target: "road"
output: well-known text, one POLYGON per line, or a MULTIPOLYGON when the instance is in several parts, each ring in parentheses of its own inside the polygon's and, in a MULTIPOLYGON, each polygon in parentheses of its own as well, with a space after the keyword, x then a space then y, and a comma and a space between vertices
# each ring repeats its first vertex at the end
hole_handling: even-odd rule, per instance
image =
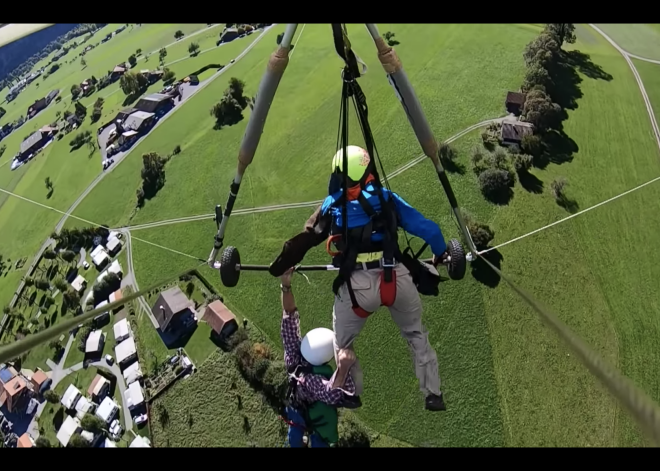
MULTIPOLYGON (((131 233, 126 230, 121 230, 125 235, 125 249, 127 252, 127 260, 128 266, 121 285, 123 285, 125 280, 127 285, 132 285, 135 292, 139 291, 139 286, 136 277, 133 262, 131 233)), ((159 329, 159 325, 156 319, 152 313, 150 307, 143 296, 137 298, 138 305, 145 314, 149 317, 151 322, 155 329, 159 329)))
MULTIPOLYGON (((148 133, 134 144, 129 151, 115 159, 115 163, 109 168, 94 179, 90 184, 73 203, 59 221, 55 228, 55 232, 59 233, 66 222, 69 216, 105 176, 113 171, 131 152, 145 138, 151 133, 148 133)), ((240 54, 235 59, 234 63, 231 63, 202 83, 195 87, 195 93, 201 90, 210 83, 222 75, 234 65, 240 61, 253 47, 265 37, 267 32, 278 24, 274 24, 263 30, 259 36, 240 54)), ((43 244, 33 259, 27 271, 28 275, 33 271, 42 255, 47 248, 55 242, 49 237, 43 244)), ((21 281, 18 288, 9 305, 11 309, 16 303, 18 299, 18 294, 24 289, 24 281, 21 281)), ((180 108, 177 106, 154 125, 151 132, 164 122, 180 108)), ((0 334, 4 328, 8 317, 5 313, 0 324, 0 334)))

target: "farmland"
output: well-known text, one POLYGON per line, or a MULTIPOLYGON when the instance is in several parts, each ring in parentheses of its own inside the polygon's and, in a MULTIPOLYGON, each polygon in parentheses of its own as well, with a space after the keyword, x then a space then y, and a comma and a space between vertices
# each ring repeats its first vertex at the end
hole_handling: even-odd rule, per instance
MULTIPOLYGON (((646 440, 620 407, 512 290, 481 264, 475 264, 463 281, 442 284, 440 297, 424 298, 425 324, 437 354, 448 411, 436 415, 425 412, 407 347, 385 309, 374 314, 355 345, 365 371, 365 393, 357 417, 394 446, 645 446, 646 440)), ((651 185, 611 203, 491 252, 491 259, 534 296, 557 312, 560 318, 655 399, 660 401, 660 384, 655 373, 660 366, 660 308, 652 296, 660 270, 656 228, 660 222, 655 206, 660 187, 651 185)), ((484 199, 470 160, 475 148, 483 147, 480 128, 451 143, 458 156, 450 179, 462 208, 494 230, 493 247, 569 216, 552 195, 553 182, 564 178, 576 213, 660 176, 660 154, 642 95, 626 59, 589 25, 577 25, 577 42, 563 45, 569 58, 562 83, 562 147, 550 162, 536 163, 523 182, 519 177, 508 204, 494 204, 484 199)), ((238 124, 216 130, 209 109, 220 99, 230 76, 246 82, 245 96, 254 96, 276 37, 285 27, 278 25, 223 77, 208 84, 151 134, 88 195, 73 215, 116 228, 206 213, 225 199, 250 110, 238 124), (166 185, 139 210, 135 209, 143 153, 169 154, 176 145, 183 150, 166 165, 166 185)), ((271 109, 254 163, 246 173, 236 209, 320 200, 326 193, 330 156, 334 153, 340 89, 340 66, 327 25, 307 25, 297 33, 292 57, 271 109)), ((503 117, 505 92, 519 89, 526 71, 521 51, 542 30, 540 25, 382 25, 379 30, 396 32, 396 48, 438 138, 444 140, 481 121, 503 117)), ((282 423, 242 381, 224 352, 200 348, 195 359, 201 370, 157 399, 169 420, 151 419, 155 446, 168 446, 174 438, 187 446, 282 446, 282 423), (220 414, 237 408, 237 394, 242 397, 242 411, 220 414), (249 422, 251 434, 242 429, 249 422)), ((371 40, 364 28, 348 25, 352 44, 371 71, 359 81, 369 104, 369 119, 387 174, 413 160, 422 153, 402 109, 382 73, 371 40)), ((138 284, 146 286, 199 264, 210 252, 216 225, 209 219, 130 232, 156 246, 134 239, 132 252, 138 284)), ((27 167, 8 175, 0 167, 0 186, 52 206, 66 208, 95 175, 92 169, 82 182, 66 161, 75 157, 85 175, 86 148, 59 157, 58 142, 27 167), (41 183, 48 174, 55 180, 55 193, 47 203, 41 183)), ((308 208, 232 215, 225 242, 240 248, 242 263, 270 263, 280 251, 283 241, 296 234, 314 209, 308 208)), ((200 272, 218 288, 231 311, 257 325, 276 349, 280 346, 279 281, 261 273, 244 272, 237 288, 223 288, 217 273, 203 266, 200 272)), ((0 209, 3 250, 15 257, 36 251, 60 216, 16 199, 5 199, 0 209), (5 249, 4 232, 15 235, 5 249)), ((442 227, 446 240, 459 235, 430 163, 423 161, 392 179, 393 190, 442 227)), ((331 325, 332 275, 324 273, 293 280, 303 330, 331 325)), ((648 39, 658 32, 649 24, 633 32, 630 25, 598 25, 628 52, 660 60, 648 39)), ((659 65, 633 59, 656 113, 660 106, 659 65)), ((141 345, 165 356, 146 314, 135 319, 141 345)), ((232 43, 189 60, 226 63, 246 46, 232 43)), ((327 254, 320 246, 307 254, 306 263, 327 263, 327 254)), ((10 296, 21 275, 10 271, 5 295, 10 296)), ((212 34, 199 34, 200 50, 212 47, 212 34)), ((169 49, 185 56, 190 39, 169 49)))

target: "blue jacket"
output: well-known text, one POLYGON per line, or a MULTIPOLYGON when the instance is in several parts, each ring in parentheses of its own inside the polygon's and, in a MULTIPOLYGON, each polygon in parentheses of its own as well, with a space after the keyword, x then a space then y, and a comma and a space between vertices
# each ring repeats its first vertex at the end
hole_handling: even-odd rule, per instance
MULTIPOLYGON (((398 215, 400 226, 407 232, 425 241, 431 247, 432 253, 439 256, 446 251, 446 242, 439 226, 434 222, 426 218, 395 193, 383 188, 382 190, 383 196, 386 201, 393 197, 398 215)), ((366 225, 369 221, 369 218, 360 205, 358 200, 347 202, 348 224, 349 229, 366 225)), ((343 194, 341 190, 325 198, 320 213, 325 216, 329 210, 334 222, 339 228, 343 226, 341 210, 341 204, 337 207, 330 207, 343 194)), ((378 196, 369 192, 374 189, 372 184, 368 184, 363 194, 375 211, 380 211, 380 202, 378 196)), ((372 241, 379 242, 384 238, 382 234, 377 233, 372 236, 372 241)))

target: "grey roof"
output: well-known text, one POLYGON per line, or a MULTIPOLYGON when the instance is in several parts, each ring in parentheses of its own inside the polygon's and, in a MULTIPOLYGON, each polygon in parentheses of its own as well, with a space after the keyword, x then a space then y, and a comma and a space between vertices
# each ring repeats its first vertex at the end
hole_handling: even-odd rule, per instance
POLYGON ((506 123, 506 122, 502 124, 502 138, 504 139, 518 142, 522 140, 523 136, 534 133, 532 127, 519 123, 506 123))
POLYGON ((152 308, 152 312, 158 322, 161 330, 165 330, 174 316, 179 313, 194 306, 194 303, 188 299, 178 286, 177 286, 161 292, 156 302, 152 308))
POLYGON ((158 102, 166 100, 169 100, 171 97, 169 95, 157 93, 155 93, 144 97, 142 97, 142 100, 145 100, 158 102))
POLYGON ((42 137, 43 137, 41 131, 37 131, 29 136, 26 140, 22 142, 20 146, 20 151, 22 155, 24 153, 30 149, 36 144, 41 141, 42 137))
POLYGON ((138 111, 133 113, 126 118, 123 124, 124 129, 129 130, 129 129, 136 130, 140 128, 145 120, 149 118, 154 116, 154 113, 150 113, 142 111, 138 111))
POLYGON ((58 95, 59 91, 58 89, 54 89, 56 90, 52 90, 46 97, 51 99, 58 95))

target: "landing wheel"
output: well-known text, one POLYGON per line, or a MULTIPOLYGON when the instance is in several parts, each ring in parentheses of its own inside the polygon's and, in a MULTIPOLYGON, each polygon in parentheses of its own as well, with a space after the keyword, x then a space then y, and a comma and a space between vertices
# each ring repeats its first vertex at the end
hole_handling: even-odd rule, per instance
POLYGON ((221 280, 224 286, 229 287, 235 287, 239 280, 241 271, 236 269, 237 265, 240 265, 240 255, 238 249, 232 246, 228 246, 223 252, 221 257, 220 274, 221 280))
POLYGON ((448 266, 447 266, 449 278, 453 280, 460 280, 464 278, 466 271, 466 259, 463 247, 459 241, 455 239, 451 239, 448 244, 447 249, 450 259, 448 266))

